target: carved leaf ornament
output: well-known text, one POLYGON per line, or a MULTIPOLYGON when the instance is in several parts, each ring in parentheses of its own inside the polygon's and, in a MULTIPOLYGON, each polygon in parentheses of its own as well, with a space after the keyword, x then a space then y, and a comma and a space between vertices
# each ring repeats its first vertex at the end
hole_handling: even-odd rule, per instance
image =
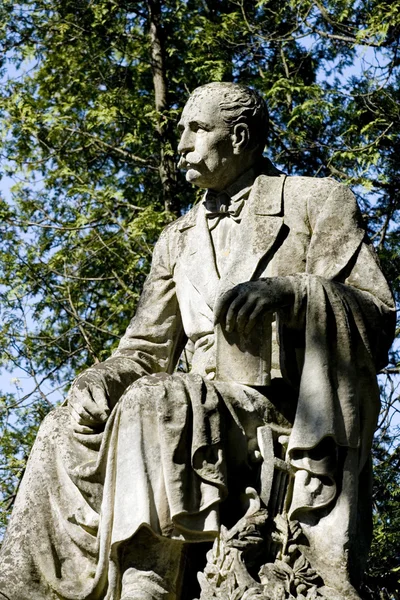
POLYGON ((297 521, 290 522, 285 514, 278 514, 273 521, 272 538, 281 545, 281 551, 275 561, 262 564, 258 571, 258 582, 250 573, 248 569, 254 566, 257 556, 263 549, 263 532, 268 521, 268 511, 262 507, 257 492, 252 488, 248 488, 246 492, 250 500, 250 506, 246 514, 234 527, 229 530, 222 526, 220 535, 207 555, 207 564, 203 572, 197 575, 201 588, 200 600, 336 600, 323 585, 322 579, 312 567, 306 557, 302 554, 296 541, 303 532, 297 521))

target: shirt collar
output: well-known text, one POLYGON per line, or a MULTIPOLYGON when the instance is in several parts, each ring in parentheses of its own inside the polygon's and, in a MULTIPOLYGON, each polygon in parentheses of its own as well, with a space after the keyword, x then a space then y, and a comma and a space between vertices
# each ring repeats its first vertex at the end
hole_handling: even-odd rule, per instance
POLYGON ((224 192, 230 196, 232 202, 235 202, 244 197, 250 192, 256 176, 255 170, 254 166, 241 175, 238 179, 225 189, 224 192))
POLYGON ((243 199, 246 199, 250 192, 256 175, 254 168, 251 168, 240 176, 239 178, 224 190, 217 192, 213 190, 207 190, 203 199, 203 203, 207 211, 220 210, 221 205, 223 205, 227 208, 228 205, 234 205, 243 199))

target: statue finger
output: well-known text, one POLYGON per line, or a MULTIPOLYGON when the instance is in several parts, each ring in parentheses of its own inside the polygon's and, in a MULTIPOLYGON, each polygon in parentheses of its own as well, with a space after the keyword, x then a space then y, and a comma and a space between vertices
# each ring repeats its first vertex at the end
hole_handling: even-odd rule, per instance
POLYGON ((78 424, 82 426, 90 426, 94 424, 94 421, 90 414, 79 404, 75 404, 69 400, 68 406, 72 419, 78 424))
POLYGON ((101 388, 97 386, 92 386, 80 393, 80 400, 82 405, 85 409, 97 423, 102 423, 106 421, 109 415, 108 407, 107 400, 105 396, 105 391, 101 388))
POLYGON ((237 295, 237 291, 235 287, 220 296, 216 301, 214 308, 214 325, 223 322, 224 318, 226 315, 229 306, 234 299, 237 295))
POLYGON ((78 433, 83 434, 92 434, 96 432, 97 423, 89 423, 87 419, 83 419, 74 408, 71 404, 69 407, 73 430, 78 433))
POLYGON ((247 323, 243 332, 247 335, 252 331, 257 322, 257 318, 266 310, 266 305, 262 302, 258 302, 251 313, 248 316, 248 318, 247 323))
POLYGON ((244 293, 235 298, 230 304, 227 311, 226 316, 225 322, 226 330, 228 333, 233 331, 236 325, 237 315, 240 309, 247 299, 247 295, 244 293))
POLYGON ((242 306, 239 310, 236 317, 236 329, 240 332, 244 332, 246 330, 250 315, 254 312, 255 303, 254 299, 248 299, 242 306))
POLYGON ((93 398, 91 389, 84 389, 80 390, 74 390, 73 397, 73 405, 76 410, 81 414, 83 419, 90 419, 90 423, 102 423, 107 420, 108 416, 103 409, 98 406, 93 398))
POLYGON ((96 405, 98 413, 97 414, 101 417, 103 421, 107 420, 108 416, 109 416, 110 412, 109 404, 107 394, 104 388, 99 386, 93 386, 90 390, 91 395, 93 400, 96 405))

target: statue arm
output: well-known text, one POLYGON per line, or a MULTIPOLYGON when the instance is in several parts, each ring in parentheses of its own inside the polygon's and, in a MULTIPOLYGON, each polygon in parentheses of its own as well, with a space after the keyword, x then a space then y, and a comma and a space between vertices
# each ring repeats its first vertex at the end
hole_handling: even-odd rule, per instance
MULTIPOLYGON (((278 313, 280 356, 280 365, 283 376, 298 392, 296 414, 287 454, 291 460, 312 448, 316 448, 324 438, 331 437, 338 446, 359 449, 359 466, 360 472, 367 461, 379 412, 379 390, 375 374, 388 362, 388 352, 394 335, 395 315, 393 298, 372 247, 362 227, 355 198, 347 188, 332 181, 330 195, 315 197, 315 204, 309 214, 312 233, 307 255, 307 271, 290 276, 294 291, 293 302, 278 313)), ((301 460, 296 463, 296 468, 305 468, 301 460)))
POLYGON ((161 236, 154 250, 151 271, 144 285, 135 316, 133 318, 112 357, 107 360, 106 364, 115 366, 116 370, 128 371, 134 379, 149 374, 161 372, 172 373, 175 367, 187 340, 183 328, 173 275, 173 265, 171 259, 168 228, 161 236))
MULTIPOLYGON (((337 303, 342 303, 351 320, 357 325, 358 330, 363 332, 363 342, 370 352, 377 371, 387 363, 387 354, 394 337, 395 321, 395 306, 391 291, 381 269, 373 248, 368 239, 362 226, 360 212, 354 196, 347 187, 332 180, 329 182, 330 192, 325 195, 325 202, 321 201, 322 195, 312 195, 307 204, 308 218, 311 230, 311 241, 308 249, 306 274, 299 274, 291 276, 294 294, 292 303, 279 312, 281 335, 285 331, 284 337, 291 342, 281 345, 281 348, 300 347, 304 344, 304 333, 311 302, 316 302, 314 293, 310 297, 310 289, 315 290, 315 285, 310 284, 310 278, 319 280, 322 285, 338 298, 337 303)), ((286 364, 296 361, 286 360, 286 364)))
POLYGON ((129 385, 142 376, 160 372, 173 372, 186 341, 176 294, 169 248, 169 228, 162 234, 154 249, 151 271, 145 283, 136 312, 117 349, 110 358, 87 369, 74 382, 69 393, 68 400, 73 419, 82 427, 105 422, 110 412, 129 385))
POLYGON ((388 363, 387 353, 394 339, 396 322, 396 316, 395 303, 391 291, 378 263, 377 258, 370 244, 363 242, 354 265, 344 283, 348 293, 352 293, 359 306, 365 320, 368 324, 369 328, 370 345, 374 353, 377 371, 382 368, 388 363))
MULTIPOLYGON (((363 315, 370 339, 370 345, 374 350, 376 364, 381 367, 387 360, 387 352, 393 338, 394 318, 394 305, 392 295, 361 225, 361 218, 354 194, 345 186, 329 179, 317 181, 322 188, 315 190, 315 185, 307 190, 308 177, 303 182, 306 201, 306 220, 310 227, 311 238, 306 258, 306 273, 266 278, 239 284, 218 299, 215 308, 215 323, 219 322, 229 331, 235 329, 247 335, 256 324, 258 317, 265 312, 277 312, 281 323, 292 333, 292 342, 302 344, 308 293, 307 282, 309 277, 315 276, 335 288, 337 293, 347 297, 348 303, 357 304, 357 315, 363 315)), ((285 192, 290 205, 292 191, 285 192)), ((298 186, 300 182, 295 178, 294 185, 298 186)))

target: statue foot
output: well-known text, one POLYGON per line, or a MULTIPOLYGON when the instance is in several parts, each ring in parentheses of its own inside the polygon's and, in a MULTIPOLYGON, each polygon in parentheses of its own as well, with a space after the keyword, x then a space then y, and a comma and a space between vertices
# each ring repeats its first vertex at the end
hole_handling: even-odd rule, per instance
POLYGON ((122 557, 122 565, 121 600, 176 600, 177 590, 177 581, 182 558, 183 546, 181 542, 155 536, 150 530, 143 528, 126 544, 122 557))
POLYGON ((124 575, 122 589, 121 600, 172 600, 176 596, 167 590, 164 580, 153 572, 139 572, 135 569, 131 568, 124 575))
POLYGON ((128 592, 128 594, 123 594, 120 600, 176 600, 176 596, 174 594, 170 594, 164 593, 160 595, 159 593, 154 594, 150 592, 142 591, 138 592, 133 592, 135 593, 128 592))
POLYGON ((125 596, 120 599, 123 600, 157 600, 152 597, 154 596, 145 595, 141 595, 139 596, 125 596))
POLYGON ((159 599, 155 599, 153 596, 146 593, 140 593, 140 595, 138 594, 133 595, 135 596, 129 595, 124 595, 122 598, 121 596, 121 600, 157 600, 159 599))

